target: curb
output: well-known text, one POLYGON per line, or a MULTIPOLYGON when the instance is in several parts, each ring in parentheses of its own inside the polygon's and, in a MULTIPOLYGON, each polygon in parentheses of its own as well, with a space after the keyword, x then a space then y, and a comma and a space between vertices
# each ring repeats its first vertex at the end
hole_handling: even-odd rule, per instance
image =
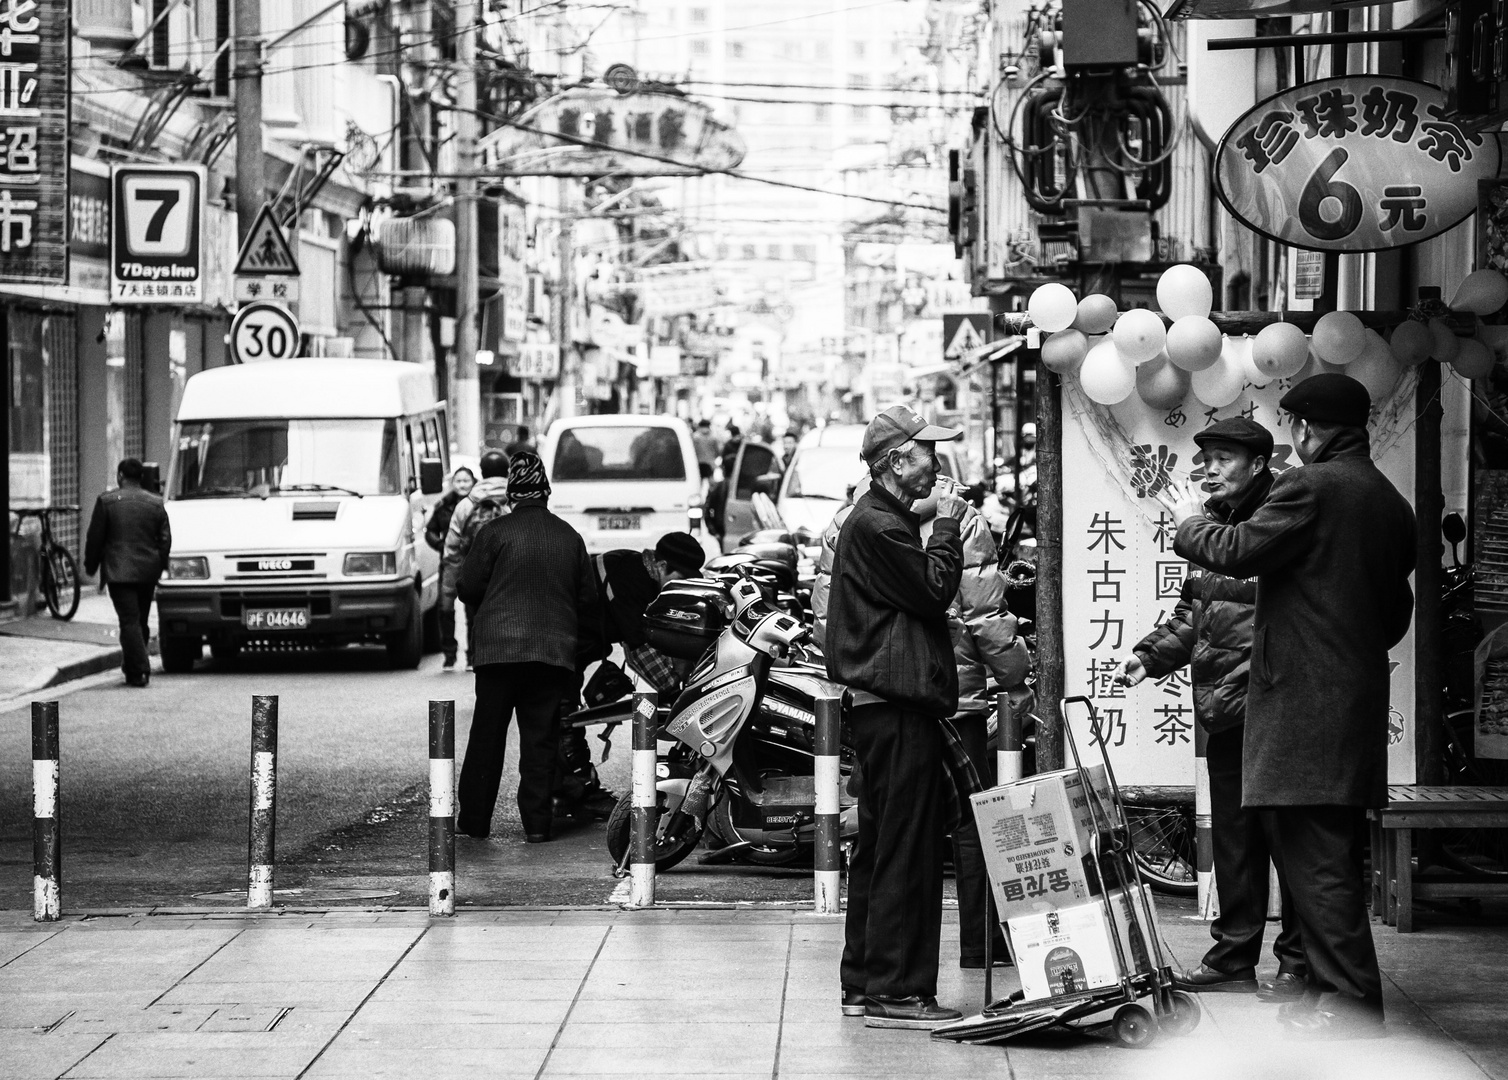
POLYGON ((116 648, 101 648, 97 655, 58 666, 53 668, 39 681, 25 689, 19 696, 50 688, 72 681, 110 670, 121 665, 123 657, 122 649, 116 648))

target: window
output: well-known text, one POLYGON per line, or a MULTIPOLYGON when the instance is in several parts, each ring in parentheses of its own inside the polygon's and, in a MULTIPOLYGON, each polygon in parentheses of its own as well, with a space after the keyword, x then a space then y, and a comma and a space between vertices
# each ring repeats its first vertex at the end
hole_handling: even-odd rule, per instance
POLYGON ((569 428, 562 434, 556 449, 551 478, 558 481, 606 481, 685 480, 686 472, 681 445, 675 430, 667 427, 611 426, 582 425, 569 428))
POLYGON ((781 57, 785 59, 798 60, 802 58, 803 54, 802 42, 798 40, 787 40, 781 43, 780 52, 781 57))
POLYGON ((691 42, 690 49, 692 55, 697 56, 706 56, 710 54, 709 43, 704 39, 696 39, 691 42))
MULTIPOLYGON (((400 435, 396 421, 375 419, 242 420, 238 419, 180 424, 172 493, 175 498, 229 497, 264 497, 281 493, 334 492, 346 489, 365 495, 396 494, 401 490, 400 435)), ((403 452, 409 452, 406 438, 403 452)))
POLYGON ((739 59, 743 58, 745 49, 742 41, 728 41, 726 48, 728 58, 733 59, 739 59))
POLYGON ((831 58, 831 47, 829 42, 825 41, 818 41, 815 45, 815 56, 818 61, 829 61, 831 58))
POLYGON ((772 243, 767 245, 766 250, 766 258, 773 260, 780 260, 783 256, 783 246, 777 243, 772 243))
POLYGON ((814 245, 806 244, 794 244, 792 250, 792 256, 794 260, 809 262, 815 262, 816 258, 814 245))
POLYGON ((866 43, 860 40, 851 41, 851 55, 854 60, 861 61, 866 58, 867 48, 866 43))
POLYGON ((829 109, 828 105, 819 103, 813 106, 813 118, 815 122, 824 123, 828 121, 829 117, 829 109))
POLYGON ((746 260, 753 260, 757 259, 757 250, 755 244, 744 244, 742 247, 742 258, 746 260))
POLYGON ((869 80, 866 75, 861 74, 854 75, 849 78, 848 84, 851 89, 862 90, 869 88, 869 80))
POLYGON ((851 119, 856 122, 867 122, 869 113, 868 107, 864 105, 852 105, 850 111, 851 119))
POLYGON ((720 261, 727 261, 730 257, 730 246, 726 243, 719 243, 716 247, 716 258, 720 261))
POLYGON ((743 448, 734 495, 734 499, 751 499, 755 491, 755 481, 771 473, 778 473, 773 452, 764 446, 746 443, 743 448))
POLYGON ((694 7, 690 9, 690 22, 694 25, 705 25, 707 22, 707 8, 694 7))

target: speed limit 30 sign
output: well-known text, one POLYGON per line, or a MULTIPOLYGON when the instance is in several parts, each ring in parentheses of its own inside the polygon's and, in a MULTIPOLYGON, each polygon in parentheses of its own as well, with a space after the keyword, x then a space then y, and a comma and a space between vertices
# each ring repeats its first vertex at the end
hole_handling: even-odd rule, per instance
POLYGON ((205 216, 206 167, 191 165, 123 165, 112 168, 111 297, 116 304, 202 304, 205 298, 203 225, 205 216))
POLYGON ((258 302, 242 306, 231 324, 230 341, 235 362, 242 363, 295 358, 299 354, 300 330, 297 320, 287 309, 272 303, 258 302))

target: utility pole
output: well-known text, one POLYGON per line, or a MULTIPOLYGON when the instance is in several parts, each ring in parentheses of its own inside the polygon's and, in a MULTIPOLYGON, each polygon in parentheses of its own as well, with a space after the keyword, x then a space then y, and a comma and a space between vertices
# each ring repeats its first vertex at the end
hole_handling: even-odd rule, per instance
POLYGON ((559 280, 556 310, 558 347, 560 352, 560 373, 557 383, 557 393, 560 397, 558 416, 573 417, 579 413, 578 400, 583 391, 580 361, 573 360, 571 310, 574 276, 573 248, 574 244, 572 211, 568 206, 571 182, 563 176, 558 179, 558 210, 560 214, 560 227, 558 235, 559 280))
POLYGON ((262 53, 260 0, 235 0, 234 15, 236 151, 236 199, 238 239, 243 245, 265 199, 265 183, 262 135, 262 53))
POLYGON ((477 183, 475 178, 477 130, 476 40, 477 0, 457 0, 455 7, 457 55, 456 106, 453 113, 456 139, 456 165, 455 214, 457 230, 457 293, 453 400, 455 404, 455 439, 460 454, 479 454, 482 443, 480 390, 476 359, 479 346, 477 313, 479 278, 477 183))

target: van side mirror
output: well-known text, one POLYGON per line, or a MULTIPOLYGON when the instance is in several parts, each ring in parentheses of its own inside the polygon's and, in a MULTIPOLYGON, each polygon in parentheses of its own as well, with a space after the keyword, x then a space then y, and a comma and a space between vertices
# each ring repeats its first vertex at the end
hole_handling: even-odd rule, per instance
POLYGON ((426 458, 420 460, 419 467, 420 492, 424 495, 432 495, 441 493, 444 486, 444 464, 439 458, 426 458))

